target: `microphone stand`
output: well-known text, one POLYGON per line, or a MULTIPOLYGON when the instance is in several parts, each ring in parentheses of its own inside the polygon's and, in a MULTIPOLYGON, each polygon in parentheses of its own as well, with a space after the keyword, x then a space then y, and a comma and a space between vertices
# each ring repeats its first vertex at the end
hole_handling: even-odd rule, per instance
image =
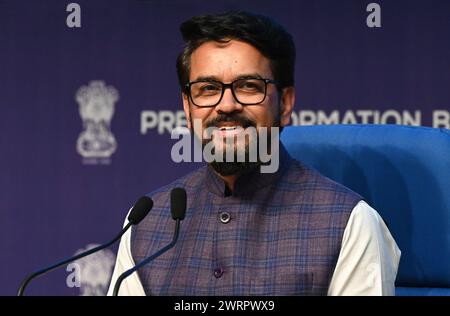
POLYGON ((71 262, 87 256, 98 251, 108 247, 113 244, 119 239, 120 239, 125 232, 129 229, 132 224, 133 223, 129 222, 128 223, 117 236, 107 243, 96 247, 79 254, 73 257, 64 260, 60 262, 43 269, 35 272, 30 275, 22 282, 18 292, 17 296, 23 296, 25 289, 31 280, 37 277, 55 269, 63 265, 67 264, 71 262))
POLYGON ((167 245, 163 248, 154 254, 149 257, 148 257, 140 262, 132 268, 126 271, 119 276, 114 287, 113 296, 118 296, 119 289, 123 280, 142 267, 148 263, 161 255, 170 249, 174 246, 178 238, 180 225, 180 219, 176 219, 176 224, 174 233, 172 241, 167 245))

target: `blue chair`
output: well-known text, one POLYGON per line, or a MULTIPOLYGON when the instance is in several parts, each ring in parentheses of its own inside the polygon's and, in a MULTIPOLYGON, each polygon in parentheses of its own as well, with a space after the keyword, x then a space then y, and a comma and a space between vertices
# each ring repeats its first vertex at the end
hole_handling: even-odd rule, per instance
POLYGON ((402 252, 396 283, 396 295, 450 295, 450 130, 392 125, 322 125, 288 127, 282 132, 281 139, 292 156, 319 171, 330 178, 345 185, 365 197, 368 203, 377 210, 384 219, 402 252))

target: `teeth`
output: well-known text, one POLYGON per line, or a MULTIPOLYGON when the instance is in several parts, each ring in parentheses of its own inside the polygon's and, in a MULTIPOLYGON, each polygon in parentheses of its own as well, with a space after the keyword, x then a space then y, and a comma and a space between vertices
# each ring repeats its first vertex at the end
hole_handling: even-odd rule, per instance
POLYGON ((237 126, 232 126, 228 127, 222 127, 221 130, 234 130, 238 128, 237 126))

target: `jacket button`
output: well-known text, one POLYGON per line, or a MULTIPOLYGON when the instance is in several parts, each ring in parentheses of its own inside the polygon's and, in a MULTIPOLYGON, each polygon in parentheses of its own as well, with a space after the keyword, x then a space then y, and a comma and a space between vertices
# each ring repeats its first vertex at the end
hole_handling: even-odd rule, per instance
POLYGON ((220 278, 223 274, 224 272, 222 268, 216 268, 214 271, 214 275, 216 278, 220 278))
POLYGON ((228 223, 231 219, 231 217, 230 213, 226 212, 220 212, 219 217, 221 222, 224 224, 228 223))

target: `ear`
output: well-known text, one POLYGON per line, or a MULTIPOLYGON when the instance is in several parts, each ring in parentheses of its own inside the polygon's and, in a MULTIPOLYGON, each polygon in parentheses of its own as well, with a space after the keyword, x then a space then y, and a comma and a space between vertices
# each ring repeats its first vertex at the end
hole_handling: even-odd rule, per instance
POLYGON ((281 127, 289 125, 291 117, 292 112, 294 107, 295 99, 295 89, 292 85, 291 87, 287 87, 282 90, 282 94, 280 100, 280 125, 281 127))
POLYGON ((183 107, 185 114, 187 122, 187 126, 190 130, 192 128, 191 125, 190 113, 190 109, 189 100, 187 94, 183 93, 182 92, 182 97, 183 107))

